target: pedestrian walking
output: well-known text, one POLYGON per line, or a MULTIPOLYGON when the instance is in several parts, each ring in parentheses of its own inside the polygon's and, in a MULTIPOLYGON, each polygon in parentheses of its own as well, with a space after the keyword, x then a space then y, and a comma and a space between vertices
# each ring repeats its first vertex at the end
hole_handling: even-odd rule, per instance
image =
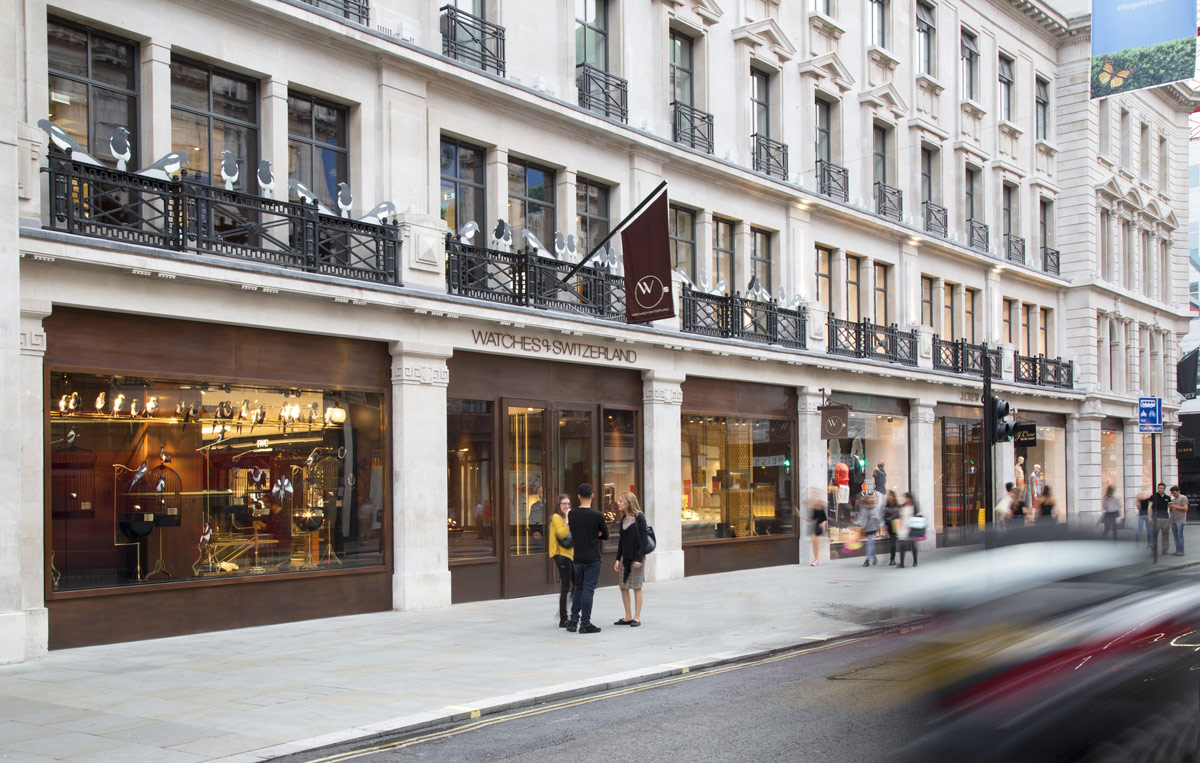
POLYGON ((810 534, 812 546, 812 559, 810 566, 819 566, 821 538, 828 529, 828 519, 824 505, 819 498, 813 498, 810 505, 810 518, 811 525, 810 534))
POLYGON ((1006 531, 1008 523, 1013 516, 1014 486, 1012 482, 1005 483, 1005 493, 997 503, 994 512, 993 522, 997 531, 1003 532, 1006 531))
POLYGON ((556 568, 560 583, 560 591, 558 609, 559 627, 567 628, 569 624, 567 609, 568 595, 571 589, 574 576, 573 565, 573 542, 567 520, 573 503, 568 494, 559 494, 556 510, 551 519, 548 552, 556 568))
POLYGON ((643 590, 645 550, 648 546, 648 536, 647 523, 636 496, 629 492, 622 492, 617 500, 618 515, 621 519, 616 560, 613 569, 621 576, 619 585, 624 611, 624 617, 616 621, 615 625, 639 627, 643 602, 643 590), (631 590, 635 608, 631 612, 631 590))
POLYGON ((1056 502, 1053 496, 1051 486, 1047 484, 1042 489, 1040 500, 1038 502, 1038 511, 1036 524, 1040 526, 1053 526, 1058 523, 1058 519, 1056 511, 1056 502))
POLYGON ((884 503, 884 497, 882 492, 871 489, 863 492, 863 509, 861 514, 863 521, 863 528, 866 540, 866 545, 863 566, 869 566, 877 563, 876 554, 876 541, 882 522, 884 503))
POLYGON ((900 549, 900 560, 898 568, 905 568, 905 552, 911 552, 913 568, 918 565, 918 549, 916 544, 917 540, 923 540, 925 536, 926 520, 915 503, 911 493, 906 492, 900 507, 899 527, 900 549))
POLYGON ((1151 499, 1151 513, 1153 521, 1153 533, 1150 539, 1152 551, 1161 545, 1161 554, 1165 556, 1168 552, 1170 528, 1170 500, 1167 494, 1165 483, 1159 483, 1155 492, 1151 499), (1156 536, 1160 541, 1157 545, 1155 541, 1156 536))
POLYGON ((568 632, 596 633, 602 630, 590 622, 595 589, 599 579, 601 568, 600 541, 609 539, 609 531, 603 514, 591 507, 594 491, 590 483, 581 483, 577 490, 579 506, 571 511, 568 517, 568 524, 574 543, 573 564, 573 584, 572 607, 567 628, 568 632))
POLYGON ((1153 494, 1151 490, 1146 490, 1136 495, 1138 510, 1138 523, 1135 535, 1135 544, 1139 544, 1144 529, 1146 530, 1148 546, 1151 542, 1151 538, 1153 534, 1153 526, 1150 515, 1150 505, 1153 494))
POLYGON ((1177 485, 1170 488, 1172 499, 1169 505, 1170 513, 1170 518, 1175 547, 1175 556, 1184 556, 1184 532, 1188 507, 1188 498, 1181 493, 1180 489, 1177 485))
POLYGON ((1102 510, 1101 521, 1104 526, 1102 540, 1108 537, 1110 531, 1115 542, 1117 539, 1117 523, 1122 508, 1120 499, 1116 495, 1116 486, 1110 483, 1105 490, 1104 497, 1102 501, 1102 510))
POLYGON ((883 515, 883 526, 887 529, 889 536, 889 566, 895 566, 898 547, 897 524, 899 517, 899 503, 895 490, 888 490, 883 515))

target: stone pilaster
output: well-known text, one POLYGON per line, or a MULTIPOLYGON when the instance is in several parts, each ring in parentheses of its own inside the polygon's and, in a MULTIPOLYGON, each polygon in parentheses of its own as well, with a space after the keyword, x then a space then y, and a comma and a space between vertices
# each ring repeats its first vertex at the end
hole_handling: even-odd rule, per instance
POLYGON ((1122 505, 1128 511, 1131 507, 1136 508, 1135 498, 1138 493, 1150 487, 1143 485, 1142 464, 1143 453, 1142 438, 1136 418, 1132 418, 1125 421, 1123 430, 1124 480, 1123 490, 1121 495, 1122 505))
POLYGON ((1101 437, 1101 425, 1103 414, 1098 400, 1090 399, 1083 402, 1081 414, 1068 414, 1068 474, 1078 475, 1068 483, 1068 506, 1072 514, 1086 523, 1088 515, 1097 518, 1100 510, 1102 484, 1101 437))
POLYGON ((407 342, 393 342, 391 346, 392 364, 392 467, 393 608, 399 610, 413 610, 449 606, 451 599, 451 579, 448 565, 446 457, 446 415, 449 372, 445 361, 452 353, 451 348, 407 342))
POLYGON ((936 543, 936 534, 942 530, 940 524, 941 518, 934 509, 935 503, 934 482, 936 466, 934 462, 935 415, 933 402, 923 399, 912 399, 909 405, 909 490, 912 494, 916 503, 928 518, 933 531, 927 533, 927 540, 920 543, 924 547, 933 547, 936 543))
POLYGON ((807 520, 809 505, 815 500, 824 505, 827 498, 828 468, 825 443, 821 437, 821 416, 818 407, 822 401, 822 395, 815 388, 802 387, 797 389, 798 397, 797 403, 798 411, 797 431, 798 453, 794 461, 797 469, 798 495, 796 502, 798 513, 797 537, 800 543, 799 556, 801 561, 812 561, 810 537, 812 528, 807 520))
POLYGON ((684 577, 684 557, 682 548, 681 483, 681 416, 683 376, 646 369, 643 373, 643 430, 645 486, 643 498, 648 518, 655 531, 657 543, 656 551, 647 558, 646 580, 658 581, 684 577))

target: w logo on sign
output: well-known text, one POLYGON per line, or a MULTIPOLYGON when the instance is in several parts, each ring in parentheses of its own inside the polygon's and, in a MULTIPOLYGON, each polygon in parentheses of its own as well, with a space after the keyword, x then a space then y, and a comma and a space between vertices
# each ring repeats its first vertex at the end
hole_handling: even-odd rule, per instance
POLYGON ((667 288, 657 276, 649 275, 642 277, 636 284, 634 298, 640 308, 651 309, 657 307, 662 301, 668 292, 667 288))

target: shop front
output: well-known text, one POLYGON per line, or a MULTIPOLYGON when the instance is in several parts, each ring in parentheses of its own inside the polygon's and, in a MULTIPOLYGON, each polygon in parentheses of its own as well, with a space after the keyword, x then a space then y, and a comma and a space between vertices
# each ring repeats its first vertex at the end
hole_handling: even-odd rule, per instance
MULTIPOLYGON (((575 504, 578 484, 591 483, 597 492, 592 505, 605 513, 612 537, 603 550, 615 554, 617 532, 616 497, 624 491, 640 494, 642 380, 639 371, 627 368, 601 367, 464 352, 450 357, 447 420, 448 543, 453 602, 461 602, 544 594, 557 590, 554 567, 547 553, 546 531, 559 494, 567 494, 575 504)), ((616 577, 609 564, 602 568, 601 585, 616 584, 616 577)))
POLYGON ((941 546, 981 542, 982 538, 980 534, 991 520, 984 508, 983 468, 984 442, 981 409, 977 407, 947 404, 939 404, 935 408, 933 455, 934 471, 934 508, 940 520, 938 526, 942 536, 941 546))
POLYGON ((799 558, 796 530, 796 474, 793 468, 796 438, 796 396, 794 388, 769 385, 691 377, 682 384, 683 399, 681 421, 681 517, 685 575, 700 574, 797 563, 799 558))
POLYGON ((46 594, 51 648, 107 643, 389 609, 392 601, 389 562, 389 355, 386 344, 72 309, 58 309, 44 321, 47 337, 45 361, 47 416, 46 594))
MULTIPOLYGON (((1022 410, 1018 416, 1018 430, 1014 439, 1014 463, 1012 476, 998 475, 996 481, 1001 487, 1011 481, 1018 497, 1035 510, 1046 496, 1052 495, 1058 517, 1063 518, 1069 516, 1067 481, 1067 446, 1066 417, 1061 414, 1030 412, 1022 410)), ((1121 463, 1117 463, 1115 473, 1110 476, 1107 461, 1102 469, 1106 480, 1113 479, 1121 496, 1121 463)))

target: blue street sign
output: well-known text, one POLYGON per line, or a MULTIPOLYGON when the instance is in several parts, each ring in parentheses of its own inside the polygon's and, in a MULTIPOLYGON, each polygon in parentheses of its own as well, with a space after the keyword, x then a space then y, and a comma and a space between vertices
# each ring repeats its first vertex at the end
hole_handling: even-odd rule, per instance
POLYGON ((1144 397, 1139 399, 1139 433, 1163 433, 1162 421, 1161 398, 1153 397, 1144 397))

